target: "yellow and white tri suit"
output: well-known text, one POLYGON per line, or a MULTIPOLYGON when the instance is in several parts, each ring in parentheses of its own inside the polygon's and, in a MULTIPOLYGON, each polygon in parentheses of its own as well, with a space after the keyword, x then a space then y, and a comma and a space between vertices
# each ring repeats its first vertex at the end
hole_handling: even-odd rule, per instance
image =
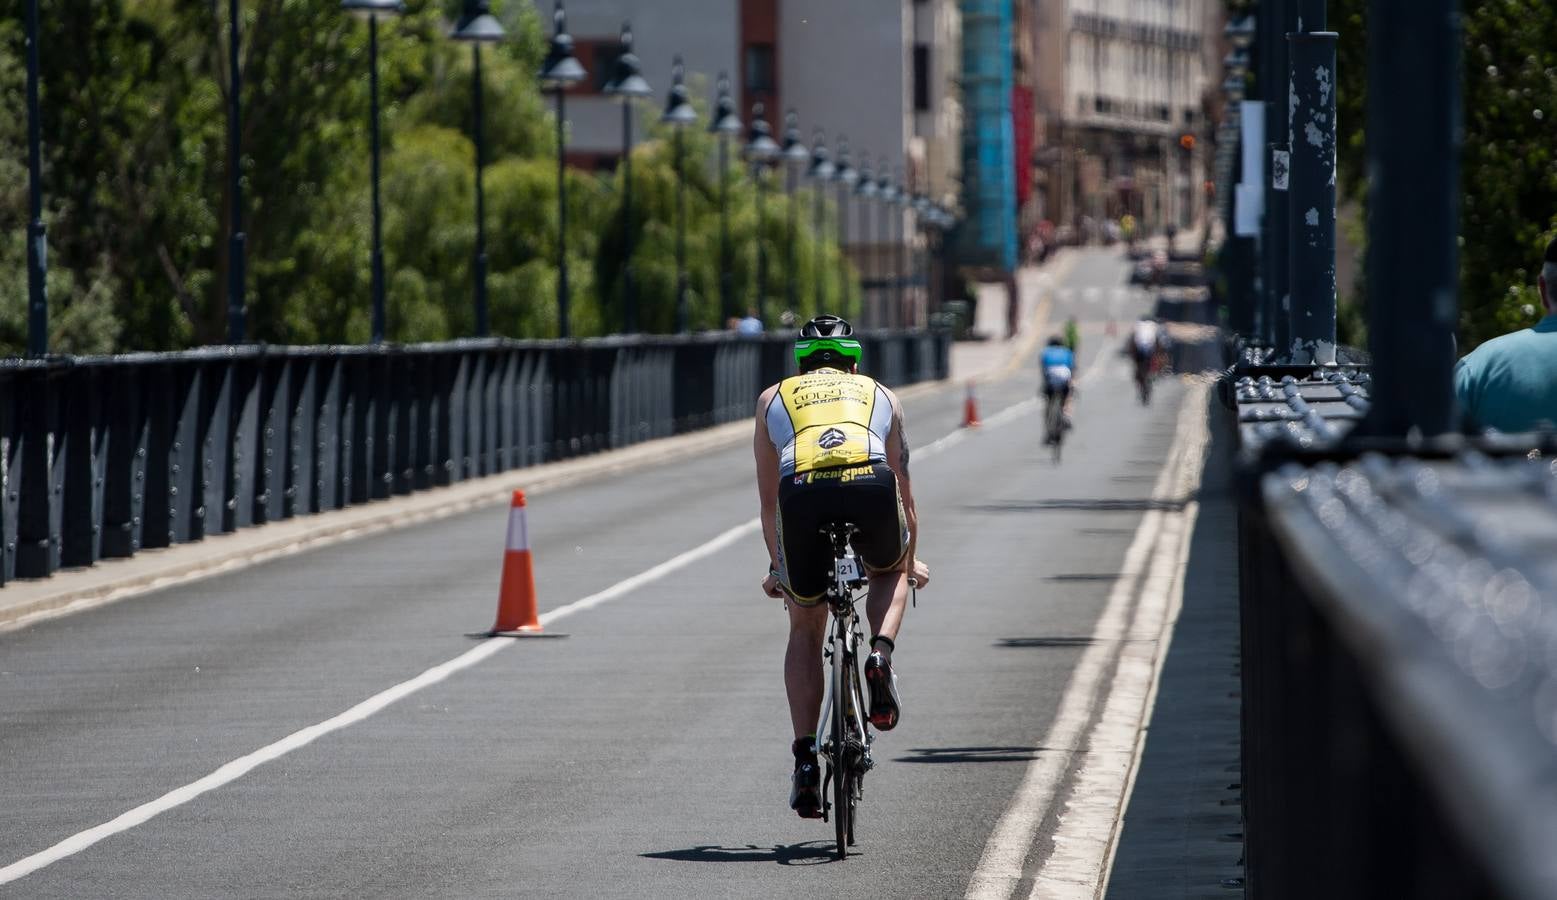
POLYGON ((868 377, 825 368, 783 379, 764 414, 768 435, 779 456, 778 569, 780 580, 792 599, 804 606, 820 601, 832 579, 832 549, 820 530, 827 523, 848 522, 858 529, 852 546, 870 570, 883 571, 901 564, 909 538, 895 474, 887 463, 886 445, 893 421, 892 401, 886 390, 868 377))

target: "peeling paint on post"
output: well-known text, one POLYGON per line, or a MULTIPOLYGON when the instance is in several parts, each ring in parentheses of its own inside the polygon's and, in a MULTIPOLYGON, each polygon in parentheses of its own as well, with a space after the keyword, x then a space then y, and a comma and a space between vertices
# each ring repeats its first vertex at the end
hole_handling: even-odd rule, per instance
MULTIPOLYGON (((1272 226, 1269 258, 1272 271, 1276 274, 1271 285, 1274 295, 1271 311, 1270 333, 1271 345, 1279 360, 1293 341, 1290 310, 1291 298, 1289 277, 1289 242, 1272 226)), ((1289 223, 1290 189, 1290 156, 1285 143, 1269 143, 1271 163, 1271 189, 1267 209, 1268 220, 1272 225, 1289 223)))
POLYGON ((1291 150, 1289 257, 1292 304, 1291 359, 1295 362, 1334 364, 1336 333, 1335 231, 1336 100, 1335 85, 1337 34, 1332 32, 1289 33, 1289 141, 1291 150))

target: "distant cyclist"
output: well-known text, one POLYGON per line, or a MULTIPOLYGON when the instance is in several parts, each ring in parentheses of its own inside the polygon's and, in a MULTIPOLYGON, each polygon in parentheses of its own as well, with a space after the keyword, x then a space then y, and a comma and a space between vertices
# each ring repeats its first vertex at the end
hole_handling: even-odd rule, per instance
POLYGON ((1149 315, 1142 315, 1133 327, 1130 338, 1129 349, 1135 365, 1135 377, 1141 392, 1143 404, 1149 398, 1150 380, 1156 373, 1161 364, 1161 358, 1167 347, 1167 335, 1159 322, 1149 315))
POLYGON ((771 563, 762 590, 773 598, 787 597, 790 631, 785 661, 785 682, 795 738, 792 747, 795 764, 790 805, 802 818, 822 817, 815 730, 823 697, 822 650, 828 619, 824 598, 833 576, 833 551, 821 528, 829 522, 847 521, 859 529, 851 543, 866 567, 869 583, 866 613, 874 634, 865 667, 870 722, 882 732, 896 727, 901 712, 891 658, 908 595, 910 573, 921 587, 928 582, 928 570, 913 557, 918 523, 908 470, 909 454, 900 402, 890 390, 856 371, 862 354, 848 321, 825 314, 804 324, 794 350, 800 373, 766 389, 758 399, 754 447, 762 523, 771 563))
POLYGON ((1070 426, 1071 403, 1074 377, 1075 356, 1062 337, 1057 335, 1050 338, 1040 357, 1041 379, 1041 388, 1046 401, 1046 427, 1045 444, 1054 444, 1059 438, 1059 430, 1070 426), (1055 419, 1050 413, 1058 401, 1059 418, 1055 419))
POLYGON ((1075 316, 1069 316, 1064 327, 1064 344, 1071 351, 1073 355, 1079 355, 1079 327, 1075 316))

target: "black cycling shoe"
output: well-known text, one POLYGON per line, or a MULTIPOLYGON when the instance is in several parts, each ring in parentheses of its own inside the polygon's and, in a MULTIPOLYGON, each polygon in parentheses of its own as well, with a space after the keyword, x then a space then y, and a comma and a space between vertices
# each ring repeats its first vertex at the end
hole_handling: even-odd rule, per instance
POLYGON ((818 819, 822 817, 822 806, 820 792, 820 771, 816 755, 810 739, 803 738, 796 741, 793 747, 795 758, 795 769, 792 778, 792 789, 790 797, 790 806, 801 818, 818 819))
POLYGON ((878 650, 870 654, 864 666, 864 677, 869 689, 869 716, 871 724, 881 732, 892 730, 898 723, 900 715, 900 702, 896 685, 897 680, 889 659, 878 650))

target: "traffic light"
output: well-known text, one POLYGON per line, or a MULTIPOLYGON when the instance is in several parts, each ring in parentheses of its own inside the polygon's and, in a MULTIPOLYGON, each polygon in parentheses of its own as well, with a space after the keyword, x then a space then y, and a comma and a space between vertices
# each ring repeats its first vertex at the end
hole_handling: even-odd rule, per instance
POLYGON ((1179 139, 1180 146, 1187 151, 1192 151, 1195 146, 1196 140, 1194 135, 1186 133, 1182 135, 1179 139))

